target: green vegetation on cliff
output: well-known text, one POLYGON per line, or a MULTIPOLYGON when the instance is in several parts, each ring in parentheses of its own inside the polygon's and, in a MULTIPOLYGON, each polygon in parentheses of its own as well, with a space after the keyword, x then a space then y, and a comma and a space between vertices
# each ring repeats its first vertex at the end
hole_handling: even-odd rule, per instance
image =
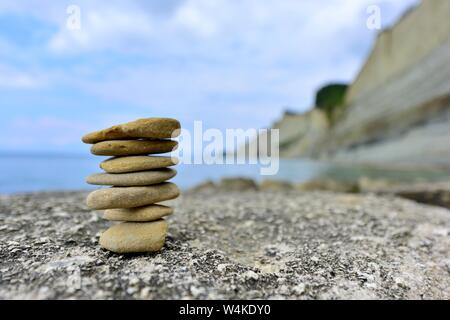
POLYGON ((316 107, 324 111, 327 115, 330 120, 334 119, 334 115, 336 114, 336 110, 340 108, 344 105, 346 92, 347 92, 348 86, 347 84, 330 84, 323 87, 317 91, 315 103, 316 107))

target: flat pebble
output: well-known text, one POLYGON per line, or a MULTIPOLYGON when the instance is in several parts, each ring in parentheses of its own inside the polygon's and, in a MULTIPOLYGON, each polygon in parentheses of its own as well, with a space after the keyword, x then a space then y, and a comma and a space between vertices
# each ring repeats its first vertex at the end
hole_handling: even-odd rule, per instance
POLYGON ((94 144, 91 148, 91 153, 95 155, 106 156, 117 156, 140 155, 150 154, 165 153, 175 150, 178 144, 176 141, 170 140, 114 140, 112 141, 105 141, 94 144))
POLYGON ((161 219, 161 220, 150 222, 125 222, 112 226, 101 235, 99 242, 102 247, 113 252, 120 253, 138 253, 159 251, 163 247, 167 233, 168 227, 167 222, 161 219))
POLYGON ((178 164, 178 159, 170 157, 156 156, 130 156, 128 157, 120 157, 112 158, 104 161, 99 165, 102 169, 109 173, 125 173, 150 170, 162 168, 172 166, 178 164))
POLYGON ((132 173, 115 174, 103 173, 95 174, 87 177, 86 182, 90 184, 97 185, 101 185, 120 186, 124 187, 131 186, 147 186, 160 183, 170 179, 176 175, 176 170, 166 168, 157 170, 147 171, 132 173))
POLYGON ((173 208, 156 204, 143 207, 126 209, 110 209, 105 211, 103 218, 108 220, 115 221, 124 221, 143 222, 147 222, 157 220, 165 216, 169 215, 173 213, 173 208))
POLYGON ((87 134, 82 139, 83 142, 91 144, 103 141, 111 140, 136 138, 159 139, 164 139, 173 138, 179 135, 180 124, 177 120, 169 118, 145 118, 123 124, 118 125, 105 129, 87 134))
POLYGON ((169 182, 143 187, 115 187, 97 190, 89 194, 87 198, 87 205, 92 209, 100 210, 105 209, 132 208, 140 207, 175 198, 180 194, 178 187, 174 184, 169 182))

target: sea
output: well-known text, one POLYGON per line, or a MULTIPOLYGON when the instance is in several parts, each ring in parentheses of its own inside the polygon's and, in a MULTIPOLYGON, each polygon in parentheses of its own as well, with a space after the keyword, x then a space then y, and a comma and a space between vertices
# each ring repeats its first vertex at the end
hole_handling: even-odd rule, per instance
MULTIPOLYGON (((278 173, 273 176, 261 176, 261 166, 248 164, 242 165, 195 165, 181 164, 175 167, 179 174, 172 180, 183 190, 193 187, 208 180, 216 182, 225 177, 247 177, 258 181, 267 180, 281 180, 299 183, 318 178, 330 178, 342 181, 355 181, 362 177, 377 179, 382 178, 400 182, 423 181, 438 181, 450 178, 450 170, 416 170, 376 168, 367 166, 341 165, 309 160, 287 160, 281 159, 278 173)), ((91 174, 100 172, 99 163, 102 159, 90 156, 42 154, 38 155, 8 154, 0 154, 0 194, 22 193, 42 191, 62 191, 91 190, 97 187, 86 184, 85 177, 91 174)))

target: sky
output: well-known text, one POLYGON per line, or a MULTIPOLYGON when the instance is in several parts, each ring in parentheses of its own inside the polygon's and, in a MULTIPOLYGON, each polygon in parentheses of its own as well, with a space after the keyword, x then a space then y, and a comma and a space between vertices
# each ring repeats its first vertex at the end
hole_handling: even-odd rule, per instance
POLYGON ((84 133, 144 117, 173 117, 180 120, 184 128, 191 129, 195 120, 203 121, 204 128, 261 128, 269 126, 287 109, 301 112, 310 109, 313 105, 315 91, 323 85, 332 82, 352 82, 371 49, 378 30, 367 29, 368 7, 375 4, 380 8, 382 28, 389 27, 405 10, 419 1, 415 0, 213 0, 112 0, 108 1, 80 0, 63 1, 45 0, 0 0, 0 152, 48 152, 81 153, 87 148, 79 140, 84 133))

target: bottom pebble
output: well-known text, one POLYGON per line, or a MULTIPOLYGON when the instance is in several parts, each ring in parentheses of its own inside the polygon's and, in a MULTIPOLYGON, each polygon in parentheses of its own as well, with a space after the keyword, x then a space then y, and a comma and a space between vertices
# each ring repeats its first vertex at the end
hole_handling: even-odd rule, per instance
POLYGON ((153 222, 124 222, 113 226, 103 233, 100 238, 100 245, 104 248, 113 252, 120 253, 129 253, 152 252, 158 251, 163 247, 167 233, 168 225, 165 220, 161 219, 153 222))

